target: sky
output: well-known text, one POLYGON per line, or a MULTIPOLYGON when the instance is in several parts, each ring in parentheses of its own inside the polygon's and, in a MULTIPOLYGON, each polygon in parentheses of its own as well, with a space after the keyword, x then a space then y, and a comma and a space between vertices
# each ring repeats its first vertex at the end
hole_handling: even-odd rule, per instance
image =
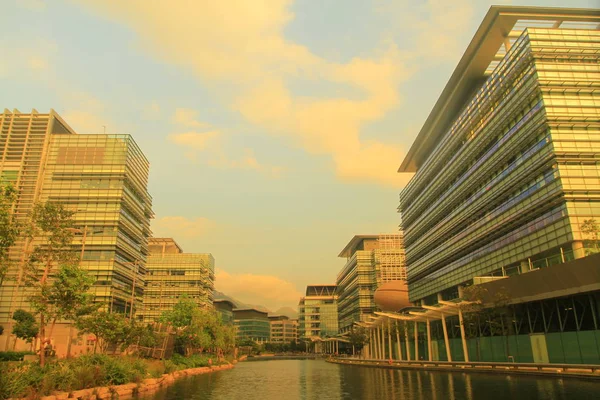
MULTIPOLYGON (((345 260, 336 256, 355 234, 397 233, 400 220, 397 211, 399 192, 411 176, 396 171, 491 4, 562 6, 565 1, 403 0, 171 0, 106 0, 66 1, 18 0, 3 2, 0 30, 0 107, 22 111, 55 109, 78 133, 131 134, 151 162, 149 189, 156 216, 151 225, 155 236, 173 237, 187 252, 212 253, 216 260, 216 289, 251 304, 260 304, 274 310, 285 305, 295 308, 307 285, 333 283, 345 260)), ((598 8, 600 0, 569 0, 570 7, 598 8)))

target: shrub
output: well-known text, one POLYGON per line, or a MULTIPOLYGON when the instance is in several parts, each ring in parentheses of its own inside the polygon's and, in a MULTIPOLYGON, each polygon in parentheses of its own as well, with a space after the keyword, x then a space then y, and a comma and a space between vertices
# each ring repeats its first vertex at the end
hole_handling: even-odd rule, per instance
POLYGON ((11 368, 4 365, 0 365, 0 399, 17 398, 26 396, 35 393, 36 389, 40 386, 45 374, 45 370, 40 367, 37 363, 23 363, 16 367, 11 368))
POLYGON ((32 355, 36 353, 25 351, 18 352, 12 351, 7 351, 5 352, 0 352, 0 362, 5 361, 21 361, 25 355, 32 355))

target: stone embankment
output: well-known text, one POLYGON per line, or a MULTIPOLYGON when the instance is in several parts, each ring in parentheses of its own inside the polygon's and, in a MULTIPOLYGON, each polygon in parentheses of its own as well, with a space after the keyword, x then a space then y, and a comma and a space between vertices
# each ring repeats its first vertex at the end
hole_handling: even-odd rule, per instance
POLYGON ((153 393, 159 389, 170 385, 180 378, 187 376, 194 376, 233 368, 234 364, 227 364, 218 366, 193 368, 174 372, 169 374, 165 374, 158 378, 149 378, 137 383, 130 383, 126 384, 101 387, 97 387, 69 392, 57 392, 49 396, 41 397, 41 400, 65 400, 69 399, 86 400, 121 400, 130 398, 136 395, 148 395, 153 393))

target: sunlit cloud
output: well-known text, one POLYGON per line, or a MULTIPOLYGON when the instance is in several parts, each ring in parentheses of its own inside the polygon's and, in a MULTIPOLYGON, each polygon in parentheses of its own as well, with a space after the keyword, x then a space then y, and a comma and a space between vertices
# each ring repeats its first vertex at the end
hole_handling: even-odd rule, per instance
MULTIPOLYGON (((400 186, 403 180, 395 172, 402 158, 402 150, 397 146, 379 141, 375 146, 390 156, 376 160, 374 165, 359 164, 350 166, 344 160, 358 154, 368 154, 375 143, 361 140, 361 129, 364 124, 379 119, 399 106, 401 99, 397 90, 398 84, 409 78, 411 73, 402 60, 401 53, 392 42, 371 58, 356 58, 344 64, 329 61, 312 53, 306 46, 288 41, 284 35, 284 29, 294 17, 289 0, 253 1, 228 1, 212 2, 209 8, 202 2, 188 3, 186 7, 174 7, 168 3, 140 1, 116 3, 100 1, 86 2, 110 17, 124 22, 138 33, 141 46, 156 57, 191 69, 223 99, 249 121, 271 134, 288 136, 293 143, 311 153, 330 155, 337 175, 344 178, 400 186), (349 86, 362 93, 362 98, 350 99, 333 96, 299 96, 289 90, 290 81, 301 79, 314 82, 321 80, 349 86), (180 40, 191 36, 195 40, 180 40)), ((199 122, 194 113, 182 108, 176 112, 174 122, 191 127, 199 122)))
POLYGON ((184 108, 177 108, 172 118, 173 123, 187 127, 196 128, 205 128, 209 126, 207 123, 201 122, 197 119, 198 114, 195 110, 184 108))
POLYGON ((154 237, 173 237, 176 241, 179 239, 191 239, 198 238, 210 232, 215 226, 214 221, 206 218, 200 217, 189 219, 182 216, 165 216, 160 218, 155 219, 152 224, 152 229, 154 237))
POLYGON ((298 291, 293 283, 272 275, 263 275, 247 273, 229 273, 217 267, 215 274, 215 289, 226 294, 232 295, 237 299, 245 303, 262 305, 273 311, 283 306, 288 306, 296 308, 302 293, 298 291))

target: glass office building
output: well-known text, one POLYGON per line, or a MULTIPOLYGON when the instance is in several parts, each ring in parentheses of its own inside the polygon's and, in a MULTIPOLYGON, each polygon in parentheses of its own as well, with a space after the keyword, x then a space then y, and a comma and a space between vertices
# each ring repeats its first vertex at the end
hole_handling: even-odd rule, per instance
POLYGON ((382 283, 399 280, 406 280, 405 255, 403 245, 403 239, 401 234, 391 234, 387 235, 355 235, 340 253, 339 257, 346 258, 346 264, 337 276, 338 313, 339 323, 339 331, 343 333, 350 330, 355 322, 366 321, 377 309, 374 300, 374 292, 382 283))
MULTIPOLYGON (((490 9, 398 170, 415 174, 399 196, 404 235, 410 300, 417 305, 431 305, 460 297, 463 286, 479 283, 491 291, 506 291, 514 313, 509 331, 515 341, 497 342, 496 360, 503 361, 521 345, 521 361, 582 362, 600 359, 600 349, 592 337, 599 332, 600 262, 594 255, 593 237, 582 230, 583 222, 600 218, 600 10, 499 6, 490 9)), ((449 321, 449 329, 455 331, 456 321, 449 321)), ((452 358, 460 361, 460 353, 452 358)))
POLYGON ((156 321, 166 311, 171 310, 176 303, 184 296, 193 301, 200 307, 213 308, 214 272, 215 261, 211 253, 202 254, 184 253, 180 246, 171 238, 149 238, 149 255, 146 266, 147 272, 143 300, 143 307, 138 316, 146 322, 156 321))
MULTIPOLYGON (((93 289, 97 301, 105 305, 106 310, 129 313, 140 308, 145 280, 145 271, 150 220, 153 216, 151 206, 152 200, 147 190, 149 162, 130 135, 79 135, 53 110, 46 114, 41 114, 34 110, 27 114, 5 110, 0 116, 0 172, 3 184, 11 183, 17 188, 18 196, 15 212, 19 220, 26 221, 35 202, 60 202, 75 213, 76 229, 73 243, 75 252, 83 252, 82 264, 96 280, 93 289)), ((0 289, 0 321, 8 321, 11 312, 19 308, 28 308, 27 290, 21 286, 20 273, 25 255, 31 251, 36 242, 21 240, 10 250, 11 264, 7 278, 0 289)))
POLYGON ((300 299, 299 304, 298 333, 298 337, 307 339, 319 337, 331 337, 338 334, 338 315, 336 285, 309 285, 306 290, 306 295, 300 299))
POLYGON ((265 343, 269 341, 270 335, 270 324, 267 312, 256 309, 233 309, 234 321, 234 325, 236 329, 236 341, 251 340, 257 343, 265 343))
POLYGON ((295 319, 291 319, 284 315, 269 315, 270 327, 270 343, 278 343, 282 344, 286 343, 297 342, 298 336, 298 321, 295 319))

